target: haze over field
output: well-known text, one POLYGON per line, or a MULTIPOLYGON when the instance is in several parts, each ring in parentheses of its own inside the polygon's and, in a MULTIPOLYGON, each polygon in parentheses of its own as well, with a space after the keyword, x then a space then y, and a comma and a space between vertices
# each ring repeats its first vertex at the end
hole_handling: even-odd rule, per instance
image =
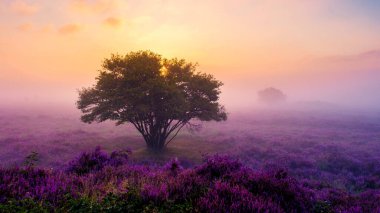
POLYGON ((253 212, 372 213, 380 210, 380 0, 69 0, 0 0, 0 212, 253 212))
POLYGON ((160 0, 149 1, 119 0, 74 0, 58 1, 36 0, 0 0, 0 91, 1 105, 20 105, 25 106, 50 104, 72 106, 77 98, 76 90, 93 84, 103 59, 114 53, 124 54, 130 51, 149 49, 169 58, 177 57, 200 63, 200 71, 212 74, 225 84, 222 90, 222 102, 231 110, 251 107, 257 99, 256 91, 272 86, 282 89, 288 96, 288 102, 309 101, 320 101, 353 108, 378 109, 380 102, 380 37, 379 15, 380 5, 378 1, 331 0, 313 1, 292 0, 287 2, 250 0, 228 1, 182 1, 160 0))

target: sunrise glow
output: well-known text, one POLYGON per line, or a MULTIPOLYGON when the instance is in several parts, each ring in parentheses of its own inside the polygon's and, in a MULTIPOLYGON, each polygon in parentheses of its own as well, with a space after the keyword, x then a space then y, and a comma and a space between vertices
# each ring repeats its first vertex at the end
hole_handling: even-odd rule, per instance
POLYGON ((10 102, 33 101, 73 102, 77 96, 76 90, 84 86, 92 84, 103 59, 114 53, 124 54, 136 50, 152 50, 168 58, 176 57, 199 63, 199 70, 213 74, 225 83, 223 97, 227 105, 234 105, 244 99, 256 99, 250 95, 267 86, 277 86, 292 94, 293 100, 303 100, 314 99, 350 104, 352 97, 360 98, 362 105, 375 106, 379 101, 361 94, 380 89, 378 83, 380 79, 379 68, 380 28, 378 24, 380 4, 376 1, 351 1, 335 0, 307 1, 293 0, 284 2, 271 0, 267 1, 253 0, 225 1, 182 1, 160 0, 149 1, 119 0, 71 0, 59 1, 37 0, 2 0, 0 7, 0 89, 9 91, 0 93, 1 98, 10 102))

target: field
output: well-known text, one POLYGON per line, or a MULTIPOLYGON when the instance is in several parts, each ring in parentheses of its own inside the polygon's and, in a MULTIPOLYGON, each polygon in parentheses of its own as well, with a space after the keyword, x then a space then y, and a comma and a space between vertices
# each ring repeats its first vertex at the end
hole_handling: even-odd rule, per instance
POLYGON ((169 146, 165 153, 151 153, 146 150, 144 141, 137 131, 131 126, 116 126, 112 123, 101 123, 85 124, 80 121, 80 114, 63 111, 54 114, 39 111, 12 113, 4 109, 0 115, 0 161, 3 166, 22 165, 25 157, 33 151, 39 153, 39 159, 38 166, 49 168, 60 168, 83 151, 89 151, 99 146, 108 151, 119 150, 127 148, 131 149, 133 153, 131 157, 137 162, 156 162, 162 164, 175 157, 179 158, 184 164, 190 166, 201 162, 203 154, 226 154, 239 158, 244 164, 257 169, 263 169, 275 166, 288 169, 291 173, 301 178, 322 181, 339 188, 345 188, 354 192, 370 187, 370 179, 378 180, 373 187, 380 188, 380 115, 376 114, 324 112, 318 111, 270 110, 259 110, 245 114, 237 112, 231 113, 228 121, 219 123, 204 123, 198 128, 192 131, 184 130, 169 146))
POLYGON ((3 109, 0 114, 0 161, 3 168, 12 168, 16 166, 22 166, 26 156, 33 151, 38 153, 38 160, 35 164, 40 168, 59 170, 69 167, 68 163, 82 152, 91 151, 97 146, 109 153, 115 150, 122 150, 128 148, 133 151, 128 160, 140 165, 163 165, 171 159, 177 157, 184 168, 192 168, 201 164, 204 157, 216 154, 228 155, 234 159, 238 159, 246 166, 256 171, 268 172, 285 170, 301 184, 320 191, 328 189, 340 190, 353 196, 366 192, 379 192, 380 186, 380 114, 351 112, 331 111, 269 110, 258 109, 251 112, 231 112, 228 121, 219 123, 214 122, 201 124, 201 128, 195 128, 184 131, 172 142, 164 153, 153 153, 146 150, 144 142, 138 133, 131 126, 115 126, 111 123, 91 124, 80 123, 79 113, 62 110, 54 113, 35 110, 25 111, 15 111, 3 109))

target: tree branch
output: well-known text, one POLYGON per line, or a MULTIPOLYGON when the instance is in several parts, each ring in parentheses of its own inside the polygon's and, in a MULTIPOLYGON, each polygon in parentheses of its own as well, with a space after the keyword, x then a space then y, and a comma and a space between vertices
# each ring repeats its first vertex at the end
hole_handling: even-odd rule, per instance
MULTIPOLYGON (((166 146, 176 137, 179 132, 186 124, 186 123, 187 122, 183 123, 182 124, 177 130, 175 134, 166 142, 165 146, 166 146)), ((168 136, 169 136, 171 132, 167 135, 168 136)))

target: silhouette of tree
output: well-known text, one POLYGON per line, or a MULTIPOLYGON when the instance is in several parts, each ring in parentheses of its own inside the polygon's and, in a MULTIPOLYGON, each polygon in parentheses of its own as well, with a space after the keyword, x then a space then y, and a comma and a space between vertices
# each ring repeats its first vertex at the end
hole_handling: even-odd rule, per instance
POLYGON ((272 87, 268 87, 270 88, 267 88, 258 92, 259 101, 269 104, 274 104, 281 103, 286 101, 286 95, 280 90, 272 87))
POLYGON ((131 123, 142 135, 148 147, 157 150, 162 149, 173 140, 181 129, 193 119, 204 121, 222 121, 228 119, 223 107, 218 103, 220 91, 221 82, 215 79, 212 75, 196 72, 196 64, 186 62, 184 59, 166 59, 157 54, 150 51, 129 52, 126 56, 114 55, 104 61, 95 85, 89 88, 84 88, 79 91, 79 99, 76 106, 84 113, 81 117, 82 121, 88 123, 110 120, 117 121, 116 125, 131 123))

